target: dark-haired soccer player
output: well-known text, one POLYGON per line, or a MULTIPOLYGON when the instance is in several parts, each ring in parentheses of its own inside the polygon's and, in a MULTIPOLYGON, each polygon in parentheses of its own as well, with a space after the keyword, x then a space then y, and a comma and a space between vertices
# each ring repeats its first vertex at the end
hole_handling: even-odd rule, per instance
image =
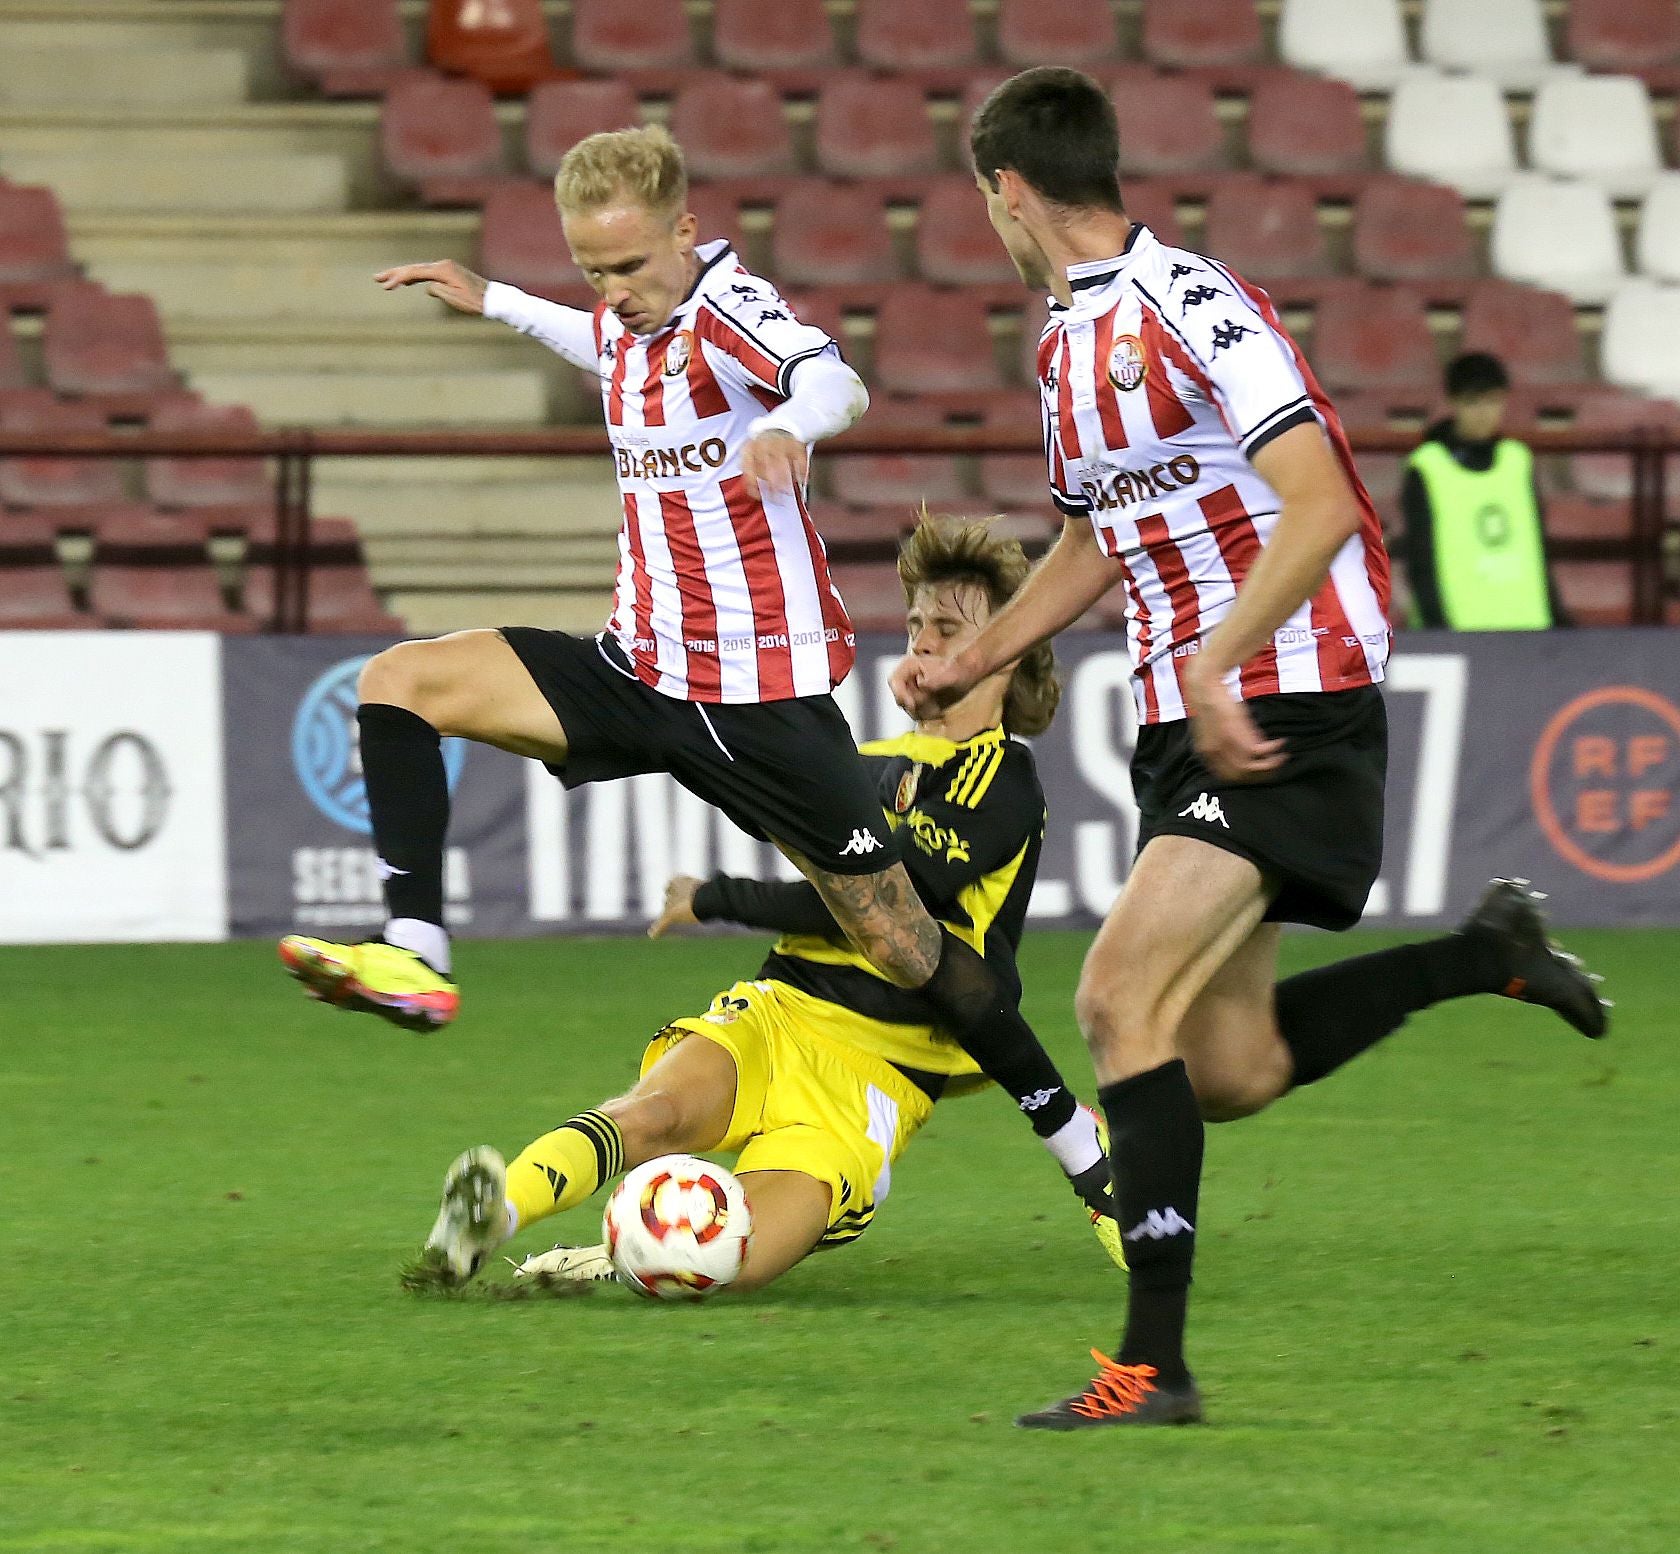
MULTIPOLYGON (((816 1248, 856 1239, 891 1185, 892 1164, 942 1094, 973 1087, 978 1068, 939 1028, 939 1014, 921 995, 893 985, 846 939, 818 892, 806 882, 764 884, 720 877, 673 880, 653 936, 700 921, 727 920, 783 932, 757 977, 720 992, 706 1013, 668 1024, 646 1049, 640 1081, 629 1094, 578 1115, 531 1144, 509 1165, 488 1145, 466 1152, 449 1171, 441 1210, 414 1282, 460 1281, 515 1232, 586 1200, 620 1170, 672 1152, 733 1152, 754 1217, 754 1237, 738 1288, 758 1289, 816 1248)), ((925 908, 952 933, 980 950, 1014 997, 1020 994, 1015 959, 1042 845, 1046 806, 1026 737, 1048 727, 1061 693, 1051 651, 1044 643, 983 679, 912 732, 863 748, 878 796, 877 816, 904 838, 906 867, 925 908)), ((932 661, 960 651, 1028 575, 1022 548, 976 522, 925 519, 899 554, 910 653, 932 661)), ((602 1247, 561 1247, 528 1259, 520 1271, 573 1281, 611 1276, 602 1247)), ((1104 1160, 1074 1181, 1105 1251, 1124 1268, 1104 1160)))
POLYGON ((1131 1270, 1128 1318, 1118 1354, 1084 1391, 1019 1421, 1038 1429, 1199 1419, 1202 1404, 1184 1357, 1184 1328, 1197 1222, 1204 1122, 1253 1114, 1292 1088, 1319 1080, 1434 1002, 1475 992, 1500 993, 1552 1008, 1588 1037, 1603 1034, 1606 1015, 1586 974, 1550 946, 1529 893, 1498 881, 1458 932, 1275 981, 1281 922, 1345 929, 1359 919, 1380 862, 1387 735, 1380 683, 1389 648, 1387 556, 1336 415, 1266 296, 1216 260, 1165 245, 1126 216, 1117 177, 1118 136, 1113 108, 1099 84, 1070 69, 1038 68, 1003 82, 975 113, 970 141, 978 182, 993 224, 1025 281, 1055 299, 1037 355, 1052 496, 1067 518, 1062 536, 1023 590, 955 660, 903 662, 893 677, 900 703, 922 716, 1076 620, 1120 577, 1140 728, 1131 774, 1140 812, 1140 855, 1088 957, 1076 1000, 1110 1127, 1117 1196, 1131 1270))

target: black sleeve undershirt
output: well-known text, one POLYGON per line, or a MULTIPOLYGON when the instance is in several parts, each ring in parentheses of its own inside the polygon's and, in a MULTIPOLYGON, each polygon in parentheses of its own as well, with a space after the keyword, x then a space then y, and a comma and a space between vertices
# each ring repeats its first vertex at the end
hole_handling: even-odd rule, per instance
POLYGON ((826 935, 840 930, 815 887, 805 880, 763 882, 720 874, 703 882, 696 892, 693 903, 694 915, 703 922, 724 921, 782 933, 826 935))

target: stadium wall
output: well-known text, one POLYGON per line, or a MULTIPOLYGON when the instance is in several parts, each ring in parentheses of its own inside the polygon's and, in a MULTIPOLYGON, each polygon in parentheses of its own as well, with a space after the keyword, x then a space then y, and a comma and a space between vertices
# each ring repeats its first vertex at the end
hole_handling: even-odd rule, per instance
MULTIPOLYGON (((0 942, 204 940, 301 930, 362 935, 383 918, 354 739, 355 673, 383 640, 339 637, 220 638, 209 633, 0 633, 0 942)), ((1636 629, 1517 635, 1408 634, 1390 666, 1392 734, 1386 864, 1366 916, 1374 924, 1421 929, 1453 921, 1481 883, 1496 872, 1529 876, 1550 892, 1557 920, 1573 924, 1680 923, 1680 632, 1636 629)), ((450 741, 448 765, 456 799, 447 874, 448 909, 459 932, 480 937, 632 931, 647 922, 671 873, 789 874, 789 866, 658 774, 567 795, 536 763, 450 741)), ((1093 924, 1122 883, 1136 834, 1126 764, 1134 733, 1126 656, 1116 638, 1084 633, 1063 640, 1066 698, 1055 728, 1035 742, 1051 817, 1032 917, 1048 927, 1093 924)), ((839 696, 861 738, 903 726, 885 683, 900 643, 886 636, 862 639, 858 669, 839 696)))

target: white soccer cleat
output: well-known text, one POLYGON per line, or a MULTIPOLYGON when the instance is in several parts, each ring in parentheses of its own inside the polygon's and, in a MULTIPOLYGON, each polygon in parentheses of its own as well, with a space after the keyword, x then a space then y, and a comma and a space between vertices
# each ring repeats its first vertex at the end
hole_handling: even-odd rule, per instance
POLYGON ((582 1284, 613 1281, 617 1278, 605 1245, 588 1246, 558 1245, 546 1252, 532 1254, 514 1266, 516 1279, 538 1279, 548 1282, 582 1284))
POLYGON ((503 1156, 491 1146, 478 1146, 460 1155, 447 1172, 439 1215, 425 1244, 426 1253, 438 1256, 456 1280, 464 1283, 477 1273, 490 1253, 509 1238, 505 1200, 506 1170, 503 1156))

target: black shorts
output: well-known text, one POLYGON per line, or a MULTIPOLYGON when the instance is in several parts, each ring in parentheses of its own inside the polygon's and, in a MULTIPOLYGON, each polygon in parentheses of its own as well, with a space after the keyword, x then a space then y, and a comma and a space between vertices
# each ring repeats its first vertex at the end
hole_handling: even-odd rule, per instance
POLYGON ((650 772, 668 772, 689 791, 718 809, 750 836, 782 843, 821 871, 839 874, 872 874, 898 861, 901 849, 843 715, 829 694, 756 704, 702 704, 665 696, 639 681, 612 637, 586 638, 526 626, 500 629, 559 718, 568 738, 568 760, 548 767, 568 788, 650 772))
POLYGON ((1341 931, 1359 921, 1382 860, 1387 739, 1386 709, 1379 689, 1366 687, 1341 692, 1281 694, 1253 699, 1245 704, 1265 736, 1284 739, 1286 760, 1279 770, 1251 783, 1227 783, 1213 777, 1195 751, 1187 721, 1141 727, 1130 770, 1140 814, 1139 849, 1159 834, 1191 836, 1253 861, 1279 889, 1266 918, 1341 931))

